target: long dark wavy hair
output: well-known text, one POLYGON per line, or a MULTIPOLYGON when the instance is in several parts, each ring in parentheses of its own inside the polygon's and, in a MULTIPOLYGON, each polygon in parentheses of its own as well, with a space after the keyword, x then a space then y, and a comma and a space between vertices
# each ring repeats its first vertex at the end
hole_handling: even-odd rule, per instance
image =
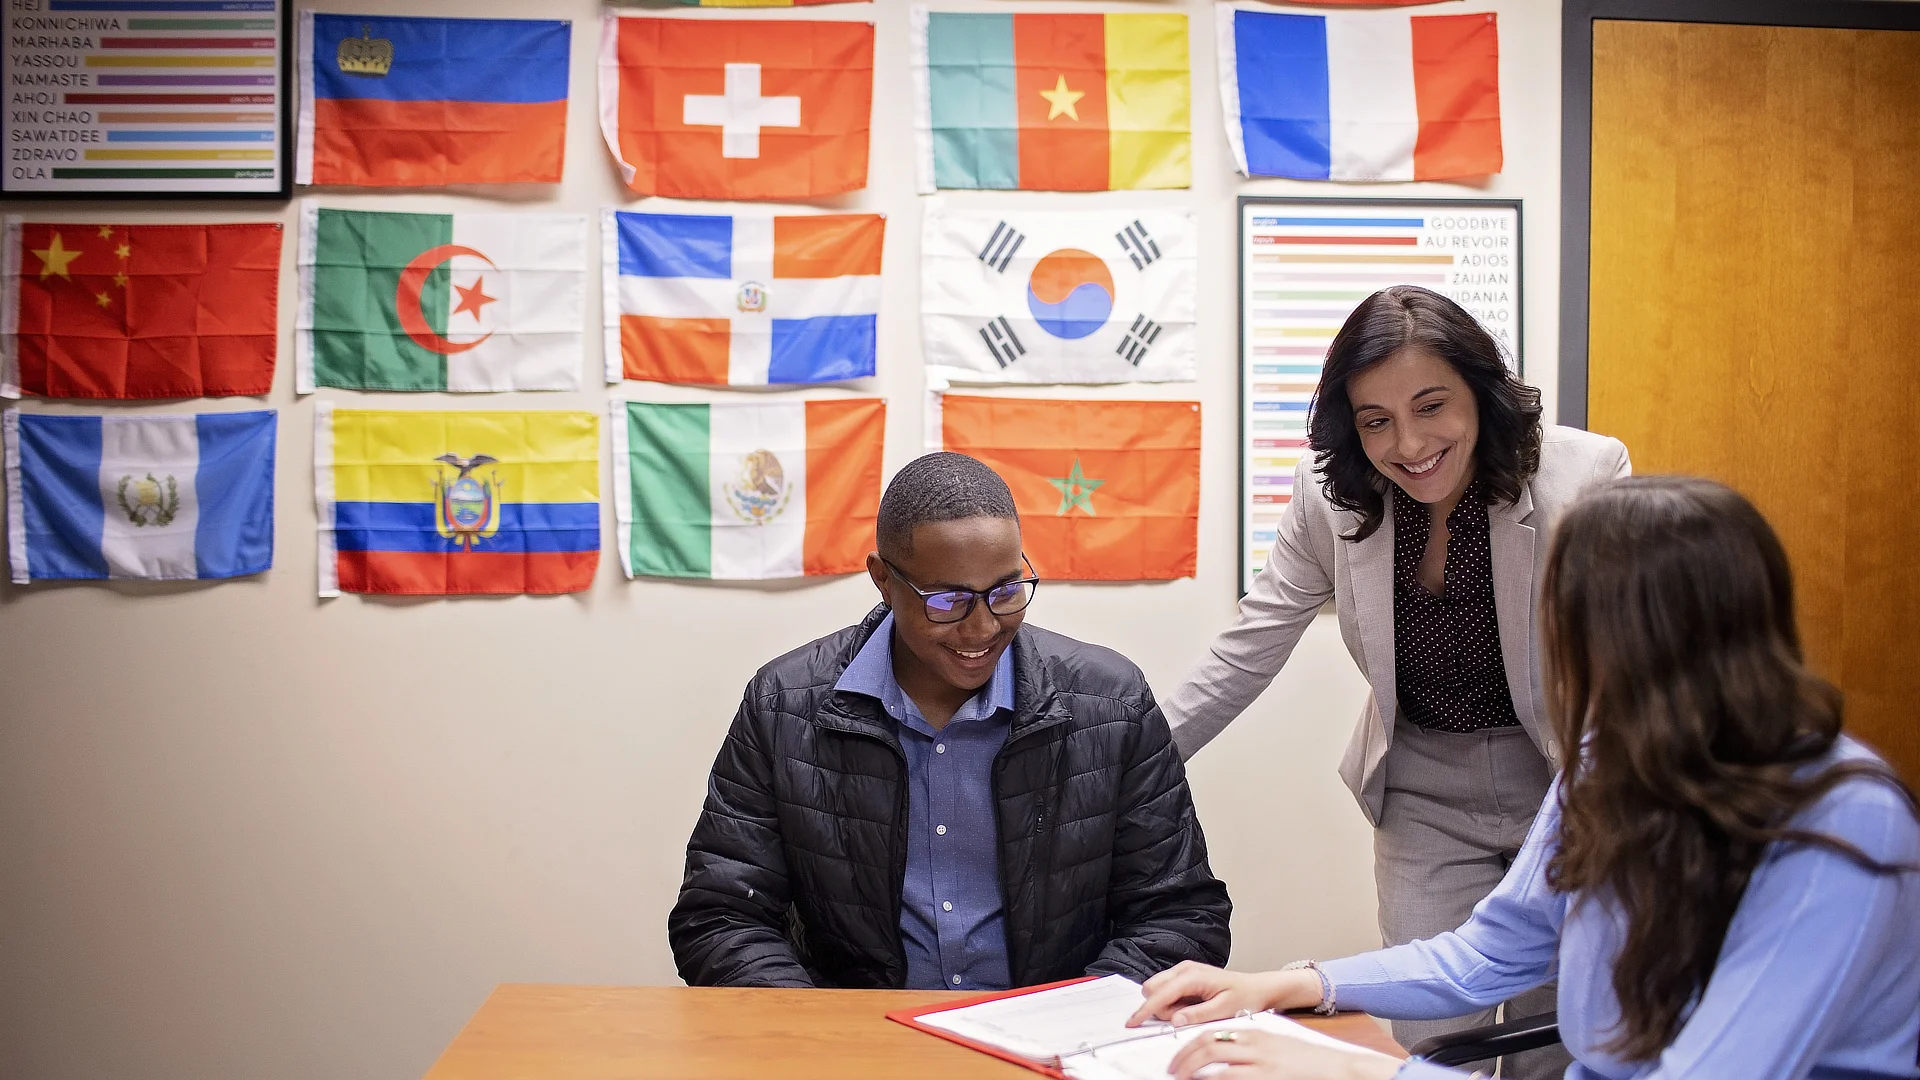
POLYGON ((1363 521, 1345 540, 1357 542, 1375 533, 1384 518, 1389 481, 1366 456, 1357 428, 1347 386, 1353 378, 1406 347, 1427 348, 1449 363, 1474 393, 1480 419, 1474 471, 1490 502, 1513 502, 1538 468, 1542 435, 1540 393, 1511 374, 1498 342, 1466 311, 1446 297, 1416 286, 1395 286, 1374 293, 1351 313, 1331 344, 1310 413, 1308 441, 1323 476, 1322 486, 1330 503, 1338 509, 1359 511, 1363 521))
POLYGON ((1914 797, 1877 759, 1854 759, 1811 773, 1808 766, 1829 753, 1842 729, 1840 691, 1805 667, 1798 638, 1789 561, 1766 519, 1744 498, 1724 485, 1692 477, 1648 476, 1613 481, 1586 494, 1565 512, 1551 539, 1541 603, 1546 684, 1555 735, 1571 756, 1560 781, 1561 834, 1547 879, 1560 892, 1613 897, 1623 910, 1628 930, 1611 978, 1622 1019, 1606 1049, 1629 1061, 1652 1061, 1677 1036, 1687 1007, 1704 990, 1752 872, 1770 844, 1819 845, 1880 874, 1915 868, 1883 865, 1843 840, 1794 827, 1793 819, 1838 785, 1865 776, 1914 797))

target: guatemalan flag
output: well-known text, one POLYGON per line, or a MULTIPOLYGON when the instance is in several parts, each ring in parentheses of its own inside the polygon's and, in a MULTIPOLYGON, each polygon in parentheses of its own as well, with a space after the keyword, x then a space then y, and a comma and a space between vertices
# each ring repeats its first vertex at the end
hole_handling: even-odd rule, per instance
POLYGON ((273 547, 273 482, 277 417, 273 410, 179 415, 84 416, 23 414, 14 409, 3 416, 11 580, 141 578, 166 580, 233 577, 261 572, 271 567, 273 547))
POLYGON ((874 375, 884 217, 876 214, 777 215, 758 211, 716 216, 607 211, 603 211, 602 234, 607 377, 708 385, 758 385, 849 380, 874 375))
POLYGON ((1496 173, 1502 168, 1496 16, 1490 13, 1412 17, 1394 12, 1359 12, 1312 16, 1222 7, 1216 22, 1225 124, 1238 167, 1246 175, 1328 180, 1434 180, 1496 173))
POLYGON ((562 172, 568 90, 570 25, 567 21, 330 15, 301 11, 298 55, 301 89, 295 182, 320 185, 409 186, 512 182, 560 182, 562 172))

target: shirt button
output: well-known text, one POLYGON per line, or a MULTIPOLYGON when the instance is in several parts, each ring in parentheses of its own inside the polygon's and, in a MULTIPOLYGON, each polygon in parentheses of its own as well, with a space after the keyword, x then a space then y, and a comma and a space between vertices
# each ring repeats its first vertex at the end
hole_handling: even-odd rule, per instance
POLYGON ((957 974, 951 977, 951 981, 953 985, 959 985, 961 981, 961 976, 957 974))
POLYGON ((942 902, 942 909, 949 912, 953 910, 953 905, 951 901, 942 902))
POLYGON ((943 824, 936 827, 936 833, 939 835, 945 835, 947 831, 947 827, 943 824))
POLYGON ((945 753, 945 748, 944 744, 936 744, 936 753, 941 754, 945 753))

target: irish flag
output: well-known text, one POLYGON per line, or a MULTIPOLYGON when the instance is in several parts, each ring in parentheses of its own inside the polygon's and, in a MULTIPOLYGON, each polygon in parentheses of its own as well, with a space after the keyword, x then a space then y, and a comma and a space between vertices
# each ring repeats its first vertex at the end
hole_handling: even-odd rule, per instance
POLYGON ((306 203, 302 211, 296 332, 297 391, 310 394, 318 385, 363 390, 444 391, 574 390, 581 386, 585 282, 586 217, 579 215, 525 212, 510 214, 432 214, 337 210, 306 203))
POLYGON ((1024 549, 1042 577, 1069 580, 1150 580, 1195 576, 1197 559, 1201 415, 1199 402, 1041 399, 942 394, 936 397, 937 416, 929 432, 941 441, 931 448, 961 452, 984 461, 1008 482, 1020 511, 1024 549))
POLYGON ((1326 180, 1435 180, 1496 173, 1503 165, 1499 94, 1497 17, 1492 13, 1410 16, 1394 12, 1350 12, 1321 16, 1236 9, 1222 5, 1216 25, 1225 127, 1239 170, 1247 175, 1326 180))
POLYGON ((837 398, 805 401, 686 403, 611 402, 610 424, 614 445, 616 518, 621 559, 628 576, 751 579, 856 573, 872 548, 881 483, 885 404, 880 398, 837 398))
POLYGON ((1180 13, 953 13, 914 8, 910 25, 916 97, 917 178, 920 192, 948 189, 1090 190, 1189 187, 1191 170, 1190 85, 1187 17, 1180 13))

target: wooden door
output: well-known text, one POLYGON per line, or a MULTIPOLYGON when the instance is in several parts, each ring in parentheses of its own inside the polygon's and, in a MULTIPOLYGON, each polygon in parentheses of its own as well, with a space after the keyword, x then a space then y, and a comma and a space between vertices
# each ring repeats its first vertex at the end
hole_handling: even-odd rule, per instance
POLYGON ((1731 484, 1753 499, 1779 532, 1794 564, 1801 631, 1811 662, 1845 691, 1848 729, 1887 755, 1910 781, 1920 781, 1920 528, 1920 273, 1920 32, 1596 20, 1593 24, 1591 254, 1588 423, 1628 444, 1637 471, 1699 473, 1731 484))

